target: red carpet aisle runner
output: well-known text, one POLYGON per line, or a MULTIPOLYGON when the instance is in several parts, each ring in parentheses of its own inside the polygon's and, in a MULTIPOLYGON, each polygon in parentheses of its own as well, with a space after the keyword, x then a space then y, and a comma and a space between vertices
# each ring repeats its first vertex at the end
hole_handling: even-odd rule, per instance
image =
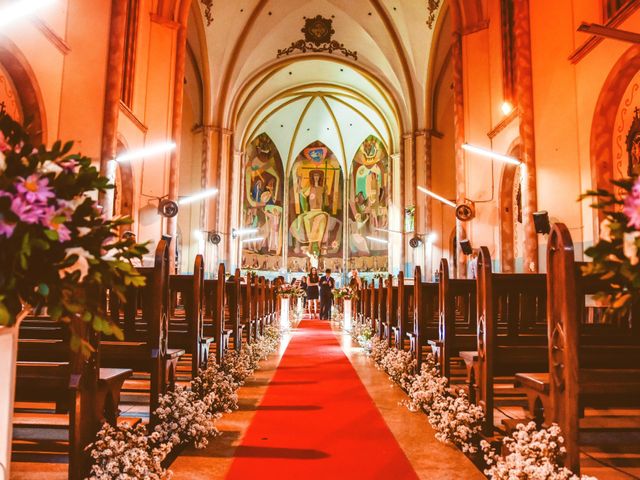
POLYGON ((340 346, 327 321, 304 320, 294 335, 247 433, 235 454, 235 459, 229 472, 228 479, 403 479, 417 479, 416 474, 383 419, 340 346))

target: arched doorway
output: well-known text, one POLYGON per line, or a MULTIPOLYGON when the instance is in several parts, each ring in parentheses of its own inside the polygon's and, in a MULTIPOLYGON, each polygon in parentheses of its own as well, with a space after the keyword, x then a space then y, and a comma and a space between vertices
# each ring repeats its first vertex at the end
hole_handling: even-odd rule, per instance
MULTIPOLYGON (((522 213, 522 198, 521 167, 505 163, 502 173, 499 204, 500 212, 500 246, 501 272, 506 273, 512 273, 517 270, 516 259, 523 254, 524 236, 524 231, 522 213)), ((521 151, 520 143, 510 149, 508 156, 520 159, 521 151)))

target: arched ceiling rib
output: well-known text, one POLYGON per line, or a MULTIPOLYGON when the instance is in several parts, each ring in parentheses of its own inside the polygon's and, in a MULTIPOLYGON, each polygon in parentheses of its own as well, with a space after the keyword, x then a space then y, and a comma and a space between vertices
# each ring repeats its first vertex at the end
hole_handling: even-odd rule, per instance
MULTIPOLYGON (((424 109, 417 106, 423 104, 432 31, 425 25, 427 10, 425 0, 333 0, 237 0, 233 2, 215 2, 214 23, 207 30, 212 69, 213 99, 216 109, 213 121, 220 126, 236 131, 237 105, 244 101, 238 98, 245 90, 248 82, 266 67, 277 63, 276 52, 304 36, 300 31, 306 17, 321 15, 332 20, 335 33, 333 38, 359 54, 357 61, 347 60, 338 54, 329 55, 346 63, 352 63, 375 79, 393 99, 404 133, 422 128, 424 124, 424 109)), ((293 80, 288 86, 301 84, 293 80)), ((307 80, 318 82, 318 77, 307 80)), ((378 101, 366 95, 378 105, 378 101)), ((300 58, 309 56, 301 53, 300 58)))

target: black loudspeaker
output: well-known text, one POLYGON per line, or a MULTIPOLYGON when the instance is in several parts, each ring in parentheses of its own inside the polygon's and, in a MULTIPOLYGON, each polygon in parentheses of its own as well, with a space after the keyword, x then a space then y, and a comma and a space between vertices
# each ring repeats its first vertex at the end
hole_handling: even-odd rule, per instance
POLYGON ((208 237, 208 241, 214 245, 218 245, 221 241, 221 236, 217 233, 213 232, 209 232, 208 237))
POLYGON ((549 216, 547 211, 539 211, 533 213, 533 219, 535 227, 535 231, 540 234, 550 234, 550 225, 549 216))
POLYGON ((470 255, 473 253, 473 249, 469 240, 465 239, 460 241, 460 245, 462 252, 466 255, 470 255))
POLYGON ((409 246, 414 249, 419 247, 422 243, 422 239, 419 236, 415 235, 409 241, 409 246))

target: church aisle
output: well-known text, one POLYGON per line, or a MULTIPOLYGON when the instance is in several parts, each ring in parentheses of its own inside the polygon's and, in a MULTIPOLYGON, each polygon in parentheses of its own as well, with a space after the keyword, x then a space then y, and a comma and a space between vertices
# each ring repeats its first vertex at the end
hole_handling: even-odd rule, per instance
POLYGON ((259 474, 263 478, 340 478, 355 477, 365 479, 382 478, 411 479, 417 476, 342 350, 327 321, 304 320, 294 335, 251 425, 235 454, 235 458, 227 479, 247 479, 259 474))

